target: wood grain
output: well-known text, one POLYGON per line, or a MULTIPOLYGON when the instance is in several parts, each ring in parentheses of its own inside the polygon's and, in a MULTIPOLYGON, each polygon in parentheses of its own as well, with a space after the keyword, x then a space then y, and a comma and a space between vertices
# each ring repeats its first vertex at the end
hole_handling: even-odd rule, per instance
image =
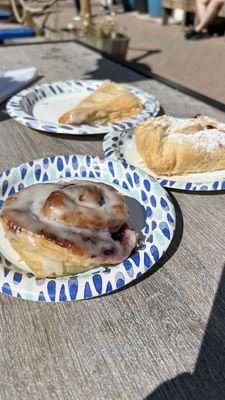
MULTIPOLYGON (((225 284, 223 271, 225 259, 224 245, 225 229, 225 194, 205 195, 193 195, 174 191, 173 196, 177 211, 178 224, 174 241, 156 267, 135 284, 110 295, 87 301, 59 304, 41 304, 15 299, 1 295, 0 306, 0 399, 47 400, 62 399, 95 400, 110 399, 115 400, 168 399, 222 399, 224 384, 225 338, 224 330, 225 284)), ((109 78, 121 82, 128 82, 151 92, 159 99, 165 112, 178 116, 188 116, 201 112, 223 120, 225 115, 200 102, 157 83, 103 58, 99 55, 74 43, 62 43, 0 48, 0 67, 13 68, 34 65, 38 67, 43 82, 74 78, 109 78)), ((51 154, 64 154, 73 153, 102 155, 102 137, 78 138, 39 133, 8 119, 2 106, 0 117, 0 169, 5 170, 28 160, 51 154)))

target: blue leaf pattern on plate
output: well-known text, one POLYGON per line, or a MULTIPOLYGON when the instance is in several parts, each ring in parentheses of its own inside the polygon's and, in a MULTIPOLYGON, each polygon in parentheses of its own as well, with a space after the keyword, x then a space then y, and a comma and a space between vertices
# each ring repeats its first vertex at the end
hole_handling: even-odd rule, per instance
MULTIPOLYGON (((0 287, 3 293, 10 295, 43 302, 71 301, 89 298, 111 292, 122 287, 143 274, 159 259, 169 245, 175 229, 175 214, 173 206, 168 195, 153 178, 144 173, 139 172, 135 167, 112 160, 88 156, 61 156, 44 157, 40 160, 35 160, 4 173, 0 177, 0 182, 2 190, 2 196, 0 203, 0 208, 7 194, 13 194, 27 186, 41 182, 49 182, 66 178, 83 178, 98 179, 108 184, 114 183, 120 192, 129 192, 129 196, 137 200, 143 206, 146 217, 145 225, 142 230, 142 241, 135 252, 122 263, 111 267, 103 268, 98 267, 88 272, 72 276, 55 278, 38 278, 31 273, 19 271, 10 263, 3 260, 0 266, 3 272, 0 276, 0 287)), ((1 248, 2 253, 5 250, 1 248)))

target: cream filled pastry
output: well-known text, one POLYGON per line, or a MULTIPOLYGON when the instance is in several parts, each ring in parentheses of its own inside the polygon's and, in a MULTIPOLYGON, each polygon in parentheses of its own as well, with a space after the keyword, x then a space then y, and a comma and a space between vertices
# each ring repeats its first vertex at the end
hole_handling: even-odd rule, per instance
POLYGON ((138 151, 148 168, 158 175, 181 175, 191 173, 207 172, 225 169, 225 125, 213 119, 200 115, 196 115, 195 117, 187 119, 181 119, 165 116, 154 118, 142 124, 135 128, 135 140, 138 151))
POLYGON ((3 205, 1 213, 1 222, 6 236, 13 248, 37 276, 42 277, 61 276, 85 271, 96 266, 118 264, 128 257, 137 244, 137 235, 128 225, 129 212, 122 196, 117 190, 107 184, 87 181, 74 180, 67 183, 49 183, 32 185, 7 198, 3 205))
POLYGON ((77 106, 62 115, 59 119, 59 123, 66 124, 102 124, 115 121, 119 121, 126 118, 134 116, 144 108, 139 98, 128 89, 123 86, 110 81, 105 81, 101 86, 88 96, 83 99, 77 106))

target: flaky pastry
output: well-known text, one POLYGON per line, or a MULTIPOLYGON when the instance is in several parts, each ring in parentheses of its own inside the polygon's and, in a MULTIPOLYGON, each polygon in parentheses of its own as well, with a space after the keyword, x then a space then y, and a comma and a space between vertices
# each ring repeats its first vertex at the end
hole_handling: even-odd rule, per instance
POLYGON ((143 109, 143 106, 138 97, 129 90, 123 86, 106 80, 100 87, 88 96, 83 99, 77 106, 62 115, 59 119, 59 123, 64 124, 102 124, 110 122, 119 121, 135 115, 143 109))
POLYGON ((191 173, 207 172, 225 169, 225 125, 205 116, 198 115, 189 119, 179 119, 164 115, 150 120, 136 127, 134 131, 137 149, 142 158, 149 169, 159 176, 181 175, 191 173))

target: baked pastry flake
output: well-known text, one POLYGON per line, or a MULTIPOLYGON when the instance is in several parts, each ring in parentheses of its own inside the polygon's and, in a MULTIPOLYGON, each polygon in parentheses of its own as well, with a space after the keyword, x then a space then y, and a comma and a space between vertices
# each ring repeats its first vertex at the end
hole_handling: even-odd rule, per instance
POLYGON ((138 97, 129 90, 123 86, 106 80, 100 87, 84 99, 75 107, 62 115, 59 119, 59 123, 64 124, 84 124, 88 125, 93 124, 101 124, 123 120, 123 119, 134 116, 142 110, 143 106, 138 97))
POLYGON ((7 198, 2 207, 0 218, 6 237, 13 248, 32 271, 39 277, 50 277, 67 275, 85 271, 96 266, 117 264, 125 260, 130 254, 137 244, 137 235, 128 225, 129 212, 122 196, 116 189, 103 183, 99 183, 87 181, 74 180, 67 183, 47 183, 32 185, 7 198))
POLYGON ((189 119, 180 119, 167 116, 161 116, 150 120, 138 126, 134 129, 136 146, 138 151, 147 167, 157 175, 160 176, 182 175, 192 173, 208 172, 225 169, 225 125, 205 116, 198 115, 189 119))

